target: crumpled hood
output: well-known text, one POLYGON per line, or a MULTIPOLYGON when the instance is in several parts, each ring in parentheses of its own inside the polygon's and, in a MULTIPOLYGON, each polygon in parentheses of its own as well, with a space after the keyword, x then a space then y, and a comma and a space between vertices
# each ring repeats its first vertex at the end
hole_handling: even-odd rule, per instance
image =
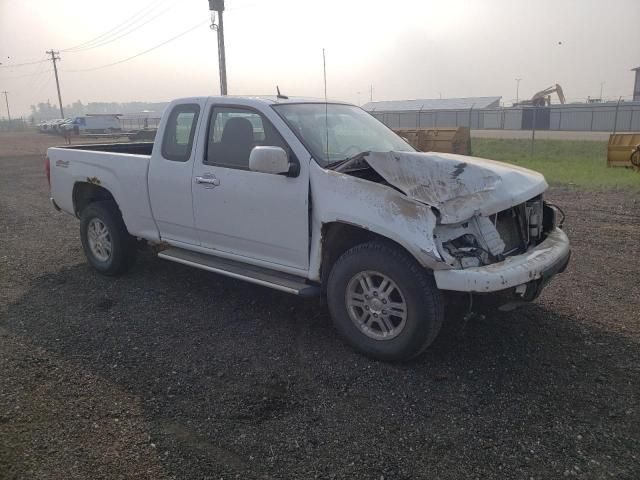
POLYGON ((389 183, 414 200, 437 208, 441 215, 440 220, 443 224, 457 223, 471 218, 474 214, 491 215, 521 203, 544 192, 548 186, 542 174, 527 169, 495 161, 474 157, 453 154, 432 152, 428 153, 414 152, 371 152, 363 158, 369 165, 389 183))

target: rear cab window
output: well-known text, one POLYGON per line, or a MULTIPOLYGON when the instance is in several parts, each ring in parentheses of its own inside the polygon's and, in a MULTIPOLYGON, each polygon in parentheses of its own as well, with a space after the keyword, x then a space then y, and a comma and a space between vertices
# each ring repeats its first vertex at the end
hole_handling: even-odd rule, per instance
POLYGON ((168 160, 184 162, 188 161, 191 155, 200 108, 198 104, 182 104, 174 107, 170 114, 165 127, 162 143, 162 156, 168 160))

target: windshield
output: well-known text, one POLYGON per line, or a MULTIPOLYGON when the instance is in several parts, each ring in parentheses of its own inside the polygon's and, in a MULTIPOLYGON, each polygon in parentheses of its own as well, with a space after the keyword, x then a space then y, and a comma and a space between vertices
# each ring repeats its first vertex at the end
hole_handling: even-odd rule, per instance
POLYGON ((304 104, 285 104, 273 105, 274 109, 280 114, 317 161, 323 166, 349 158, 362 152, 371 151, 381 152, 398 151, 415 151, 411 146, 383 124, 362 109, 351 105, 312 103, 304 104))

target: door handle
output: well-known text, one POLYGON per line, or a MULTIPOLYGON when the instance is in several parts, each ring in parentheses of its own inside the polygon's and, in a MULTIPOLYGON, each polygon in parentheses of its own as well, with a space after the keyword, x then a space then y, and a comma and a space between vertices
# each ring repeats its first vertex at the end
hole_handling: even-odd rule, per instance
POLYGON ((220 185, 220 181, 218 178, 214 177, 196 176, 194 181, 198 184, 203 184, 212 187, 218 186, 220 185))

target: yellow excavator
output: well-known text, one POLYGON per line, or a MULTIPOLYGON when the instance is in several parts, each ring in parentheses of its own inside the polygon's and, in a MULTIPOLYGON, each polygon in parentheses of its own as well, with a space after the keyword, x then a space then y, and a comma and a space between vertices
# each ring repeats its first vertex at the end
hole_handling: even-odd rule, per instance
POLYGON ((549 106, 551 103, 551 94, 556 93, 561 104, 565 104, 566 100, 561 86, 558 84, 554 85, 536 93, 533 96, 530 100, 525 100, 513 105, 516 106, 533 106, 540 107, 549 106))

